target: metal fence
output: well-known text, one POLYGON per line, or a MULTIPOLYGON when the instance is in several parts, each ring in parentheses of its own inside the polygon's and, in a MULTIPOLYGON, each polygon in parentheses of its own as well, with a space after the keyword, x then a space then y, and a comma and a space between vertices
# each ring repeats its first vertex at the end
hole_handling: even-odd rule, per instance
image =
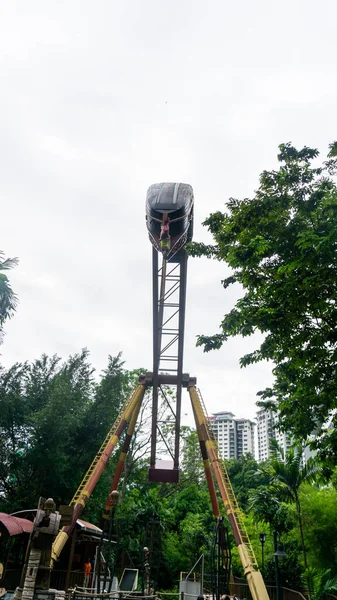
MULTIPOLYGON (((144 600, 145 597, 139 592, 115 592, 97 594, 93 589, 91 590, 83 588, 83 584, 84 576, 82 571, 70 571, 69 588, 67 592, 67 600, 88 600, 88 598, 94 598, 98 600, 144 600)), ((234 578, 234 582, 230 583, 230 595, 242 600, 253 600, 247 583, 245 579, 234 578)), ((146 596, 146 600, 190 600, 190 594, 176 592, 174 593, 162 592, 158 592, 153 596, 146 596)), ((51 579, 51 588, 60 590, 65 589, 67 570, 52 570, 51 579)), ((6 569, 6 586, 8 591, 14 591, 20 580, 21 573, 21 569, 6 569)), ((305 592, 288 588, 283 586, 280 588, 282 600, 308 600, 305 592)), ((267 583, 266 586, 270 600, 277 600, 277 590, 275 585, 271 585, 267 583)), ((337 596, 332 594, 324 594, 324 600, 337 600, 337 596)), ((204 597, 209 600, 213 600, 212 594, 208 594, 205 590, 204 597)))
MULTIPOLYGON (((188 594, 183 592, 170 593, 166 592, 158 592, 152 596, 144 596, 139 592, 114 592, 97 594, 94 590, 86 590, 83 588, 76 588, 68 591, 67 596, 67 600, 87 600, 90 598, 100 600, 187 600, 195 599, 195 595, 188 594)), ((235 597, 241 600, 252 600, 248 584, 240 581, 235 581, 231 587, 231 598, 235 597)), ((282 600, 308 600, 302 592, 284 587, 280 587, 282 600)), ((270 600, 276 600, 276 586, 270 585, 266 585, 270 600)), ((213 600, 213 595, 204 594, 204 597, 209 600, 213 600)), ((337 600, 337 598, 333 596, 325 600, 337 600)))
MULTIPOLYGON (((231 583, 231 595, 235 595, 235 596, 240 599, 253 600, 246 580, 242 580, 234 577, 234 583, 231 583)), ((295 590, 286 587, 280 586, 281 598, 283 600, 308 600, 308 599, 303 591, 295 590)), ((277 600, 277 590, 276 586, 266 583, 267 590, 270 600, 277 600)), ((325 600, 333 600, 331 598, 325 600)))

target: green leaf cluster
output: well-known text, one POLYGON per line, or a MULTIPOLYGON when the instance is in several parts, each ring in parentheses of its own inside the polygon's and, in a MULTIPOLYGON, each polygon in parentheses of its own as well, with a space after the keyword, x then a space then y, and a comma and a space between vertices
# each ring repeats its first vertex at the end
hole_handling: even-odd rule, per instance
POLYGON ((125 372, 120 356, 109 357, 108 364, 99 381, 94 380, 93 369, 88 360, 88 351, 84 350, 62 362, 59 356, 44 356, 32 363, 15 364, 9 369, 0 368, 0 511, 11 512, 25 508, 34 508, 40 495, 54 498, 57 504, 68 503, 114 421, 123 403, 129 395, 135 383, 136 374, 125 372))
POLYGON ((226 263, 232 273, 222 282, 224 287, 239 283, 244 293, 229 313, 224 316, 218 333, 213 336, 200 335, 197 342, 207 351, 218 348, 231 336, 250 336, 257 332, 263 333, 264 339, 256 350, 242 357, 241 367, 265 360, 274 362, 274 385, 259 392, 263 404, 267 402, 278 409, 283 429, 292 431, 297 438, 302 439, 316 432, 326 459, 334 465, 337 454, 336 414, 337 402, 337 337, 335 324, 337 320, 337 189, 335 176, 337 172, 336 141, 331 146, 326 160, 322 164, 318 164, 318 150, 306 147, 298 150, 290 143, 280 145, 278 158, 280 165, 277 170, 265 171, 260 175, 260 184, 253 198, 240 200, 231 198, 227 203, 225 212, 211 214, 204 223, 213 236, 214 245, 190 244, 189 251, 192 256, 206 256, 226 263), (328 430, 321 427, 331 421, 332 426, 328 430))
MULTIPOLYGON (((98 381, 95 377, 87 349, 63 361, 58 357, 43 356, 32 363, 16 364, 0 371, 0 511, 8 512, 35 507, 39 496, 53 496, 57 504, 69 502, 123 403, 135 386, 139 371, 129 372, 124 369, 120 355, 111 358, 98 381)), ((206 575, 210 573, 210 553, 214 538, 214 522, 196 432, 188 427, 182 427, 181 462, 181 476, 178 484, 156 484, 148 481, 149 460, 144 448, 144 428, 149 427, 145 419, 143 427, 138 428, 130 464, 124 471, 120 485, 120 500, 116 514, 117 535, 119 543, 116 555, 116 571, 127 565, 141 568, 144 546, 154 544, 155 550, 150 559, 153 579, 157 568, 159 587, 166 589, 176 589, 181 571, 189 571, 201 554, 205 554, 206 575), (137 434, 142 441, 138 445, 137 434)), ((290 586, 303 586, 303 576, 310 578, 314 600, 319 576, 308 572, 314 567, 319 571, 323 587, 324 572, 329 586, 336 575, 337 537, 336 521, 337 491, 333 484, 320 487, 313 481, 318 468, 310 463, 305 467, 301 464, 300 453, 294 448, 281 461, 279 454, 260 466, 248 455, 227 462, 227 468, 240 505, 243 510, 247 529, 260 565, 261 561, 260 530, 266 531, 265 572, 267 580, 274 582, 273 533, 276 529, 282 537, 289 558, 280 565, 282 584, 290 586), (303 547, 307 558, 307 570, 302 557, 303 547)), ((84 518, 99 524, 118 456, 118 451, 110 461, 85 510, 84 518)), ((242 576, 242 567, 231 532, 233 575, 242 576)), ((225 516, 222 498, 218 497, 221 512, 225 516)))

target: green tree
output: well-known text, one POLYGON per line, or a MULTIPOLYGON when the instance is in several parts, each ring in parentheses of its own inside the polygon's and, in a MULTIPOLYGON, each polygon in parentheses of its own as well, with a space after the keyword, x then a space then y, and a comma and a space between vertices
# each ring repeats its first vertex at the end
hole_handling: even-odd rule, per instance
MULTIPOLYGON (((0 369, 0 509, 9 512, 35 506, 40 495, 52 496, 57 503, 68 503, 113 423, 133 384, 133 375, 124 370, 120 357, 109 357, 108 366, 99 381, 95 381, 86 349, 63 362, 56 355, 50 358, 45 355, 31 364, 16 364, 8 370, 0 369)), ((106 498, 110 484, 111 473, 109 465, 98 487, 98 493, 106 498)), ((90 503, 88 512, 95 514, 94 503, 90 503)))
POLYGON ((207 351, 220 347, 232 335, 250 336, 259 330, 265 337, 259 348, 240 359, 242 367, 264 360, 274 361, 274 386, 261 392, 262 400, 277 406, 283 427, 302 439, 332 418, 332 426, 328 431, 322 432, 326 455, 337 456, 337 381, 336 377, 337 357, 337 338, 335 325, 337 318, 337 187, 334 177, 337 171, 337 142, 331 144, 327 160, 321 166, 317 165, 318 151, 307 147, 298 150, 289 143, 281 145, 278 157, 281 166, 276 170, 264 171, 260 177, 260 186, 252 199, 239 200, 231 198, 226 205, 226 212, 217 212, 209 216, 205 222, 214 239, 214 245, 192 243, 189 252, 195 256, 201 255, 226 262, 232 273, 221 282, 225 289, 232 284, 239 284, 245 292, 230 312, 224 316, 219 333, 213 336, 200 335, 197 342, 207 351))
MULTIPOLYGON (((90 443, 90 439, 86 434, 86 420, 90 407, 94 400, 95 383, 93 377, 93 370, 88 360, 88 350, 82 352, 69 357, 57 370, 53 375, 45 380, 47 402, 29 414, 28 421, 31 430, 29 447, 25 456, 25 463, 30 466, 32 470, 29 489, 34 497, 39 486, 43 496, 53 496, 58 505, 65 499, 70 500, 90 460, 86 453, 86 445, 90 443)), ((54 363, 53 358, 50 363, 50 368, 53 372, 54 363)), ((31 379, 30 382, 34 385, 35 381, 31 379)), ((29 501, 33 504, 33 496, 29 501)))
POLYGON ((300 496, 305 532, 306 542, 308 546, 308 556, 310 564, 314 566, 321 571, 331 570, 332 576, 337 576, 337 491, 331 486, 320 487, 306 484, 301 490, 300 496))
POLYGON ((3 251, 0 251, 0 344, 3 340, 4 333, 3 326, 6 320, 12 317, 17 307, 18 299, 12 289, 8 278, 6 272, 14 267, 18 264, 18 258, 5 258, 3 251))
POLYGON ((24 490, 24 483, 26 479, 26 474, 30 475, 28 467, 25 469, 23 463, 23 457, 27 451, 30 432, 27 423, 27 409, 25 393, 25 382, 29 368, 27 363, 21 364, 17 363, 7 370, 0 368, 0 404, 1 408, 0 413, 0 510, 6 510, 6 499, 13 498, 17 499, 20 493, 19 488, 24 490))
POLYGON ((292 525, 292 520, 289 511, 285 505, 277 496, 277 491, 271 486, 262 485, 251 491, 249 501, 249 508, 253 515, 256 522, 261 523, 265 523, 269 525, 272 531, 284 532, 290 529, 292 525))
MULTIPOLYGON (((275 440, 272 440, 272 445, 274 452, 274 457, 269 460, 269 470, 271 478, 271 483, 279 497, 286 502, 293 503, 296 508, 297 517, 300 535, 304 566, 306 571, 308 570, 307 552, 305 543, 303 522, 301 505, 299 492, 304 483, 314 481, 319 472, 319 468, 315 459, 309 459, 303 466, 302 461, 303 450, 301 446, 292 446, 285 455, 275 440), (277 454, 282 455, 279 459, 277 454)), ((307 578, 309 597, 310 595, 310 579, 307 578)))
POLYGON ((268 475, 259 470, 258 469, 258 464, 251 454, 244 454, 238 459, 231 459, 225 463, 237 499, 241 509, 246 511, 248 507, 249 498, 253 490, 262 485, 268 481, 268 475))
MULTIPOLYGON (((249 509, 256 523, 260 525, 266 533, 265 556, 265 562, 263 575, 267 581, 275 581, 274 538, 274 532, 277 532, 285 543, 287 556, 279 564, 280 578, 284 585, 288 587, 302 587, 303 571, 303 567, 299 559, 299 555, 301 552, 301 544, 297 539, 297 535, 293 536, 293 531, 298 529, 295 516, 291 506, 288 505, 280 499, 278 491, 270 484, 268 485, 262 485, 255 489, 251 490, 249 502, 249 509)), ((267 469, 263 468, 263 475, 267 476, 267 469)))
POLYGON ((204 470, 198 436, 196 430, 187 426, 182 426, 181 431, 181 471, 180 482, 187 482, 190 484, 200 484, 204 477, 204 470))

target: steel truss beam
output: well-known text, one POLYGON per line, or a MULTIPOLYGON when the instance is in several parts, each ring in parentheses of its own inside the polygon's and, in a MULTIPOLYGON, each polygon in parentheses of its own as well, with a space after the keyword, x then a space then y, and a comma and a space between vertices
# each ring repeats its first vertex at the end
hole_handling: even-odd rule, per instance
POLYGON ((168 398, 163 396, 173 412, 174 422, 173 471, 175 471, 174 480, 178 481, 181 410, 181 400, 183 380, 183 356, 186 296, 187 254, 183 249, 171 262, 163 261, 161 268, 158 263, 158 253, 153 247, 153 375, 152 379, 153 391, 151 440, 150 471, 150 479, 158 480, 155 475, 158 427, 158 407, 160 387, 160 379, 167 377, 176 390, 175 407, 174 412, 168 398))

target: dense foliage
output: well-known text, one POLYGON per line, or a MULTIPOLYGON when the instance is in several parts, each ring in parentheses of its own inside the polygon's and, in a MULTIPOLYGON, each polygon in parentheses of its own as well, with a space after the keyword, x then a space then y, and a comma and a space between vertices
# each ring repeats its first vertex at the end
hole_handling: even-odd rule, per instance
POLYGON ((231 198, 226 205, 226 212, 217 212, 209 216, 205 222, 214 239, 214 245, 195 243, 191 245, 190 254, 207 256, 227 263, 233 273, 222 282, 224 288, 237 283, 243 287, 244 294, 229 313, 225 315, 221 325, 221 332, 213 336, 199 335, 198 343, 207 351, 219 347, 232 335, 249 336, 258 331, 265 335, 259 348, 241 358, 241 365, 245 366, 263 360, 271 360, 274 364, 274 386, 260 392, 261 396, 279 410, 284 429, 293 431, 298 438, 309 435, 316 430, 321 434, 320 445, 324 444, 326 458, 330 455, 333 462, 337 454, 337 375, 337 338, 335 328, 337 316, 337 187, 335 178, 337 171, 337 143, 331 144, 327 160, 321 165, 317 164, 318 151, 307 147, 298 150, 289 143, 280 146, 278 170, 264 171, 260 178, 260 185, 253 198, 240 200, 231 198), (331 422, 329 430, 319 431, 321 425, 331 422))
POLYGON ((108 365, 97 383, 93 376, 93 370, 88 360, 88 352, 84 349, 81 353, 70 357, 64 362, 57 356, 49 357, 45 355, 31 364, 15 364, 7 370, 2 367, 0 375, 0 511, 11 512, 27 507, 34 508, 40 495, 52 496, 57 503, 68 503, 77 486, 115 419, 135 380, 135 374, 124 371, 120 357, 109 357, 108 365))
MULTIPOLYGON (((275 457, 259 466, 250 455, 228 461, 227 466, 235 492, 244 510, 246 526, 260 566, 261 562, 261 547, 259 535, 263 530, 266 534, 264 574, 267 582, 275 582, 274 541, 274 530, 283 542, 287 555, 280 563, 281 584, 290 587, 307 588, 308 574, 315 568, 317 585, 321 585, 321 578, 328 573, 331 580, 337 576, 337 570, 334 558, 337 548, 337 531, 334 525, 334 509, 331 504, 337 501, 337 490, 331 485, 321 487, 313 481, 316 468, 313 464, 306 468, 297 460, 297 451, 291 450, 284 461, 275 457), (305 562, 303 551, 305 543, 305 562)), ((128 549, 129 557, 135 565, 141 565, 142 549, 149 523, 153 522, 154 515, 159 519, 162 554, 159 577, 159 584, 169 590, 176 585, 181 571, 188 571, 203 551, 206 557, 206 573, 210 572, 210 553, 214 538, 214 525, 208 493, 202 472, 195 432, 188 429, 183 433, 188 442, 183 444, 182 475, 180 483, 175 486, 148 483, 148 463, 142 463, 127 484, 117 515, 122 536, 122 545, 128 549), (195 450, 193 464, 198 460, 200 480, 186 478, 187 454, 192 458, 191 445, 195 450)), ((233 574, 242 578, 242 566, 230 531, 233 574)))
MULTIPOLYGON (((10 512, 36 506, 39 495, 53 496, 57 503, 68 503, 77 486, 115 418, 121 404, 134 386, 139 372, 126 372, 120 357, 109 357, 108 365, 97 382, 88 359, 88 351, 84 351, 62 362, 60 358, 43 356, 31 364, 16 364, 7 370, 3 368, 0 375, 0 511, 10 512)), ((182 429, 181 477, 176 485, 150 483, 148 479, 149 408, 145 399, 144 407, 119 488, 120 501, 115 515, 119 542, 116 560, 117 573, 122 566, 142 567, 144 544, 151 548, 151 576, 161 588, 170 589, 176 587, 181 571, 189 571, 202 552, 206 559, 206 574, 211 573, 210 554, 214 539, 214 522, 196 432, 187 426, 182 429)), ((260 565, 261 559, 260 531, 267 532, 264 573, 268 581, 274 582, 273 532, 277 530, 285 546, 287 557, 280 565, 282 584, 301 587, 310 569, 317 569, 311 579, 327 586, 336 575, 337 533, 334 516, 337 503, 337 492, 332 483, 321 488, 312 482, 308 473, 297 460, 298 454, 292 450, 282 463, 276 456, 261 466, 249 455, 228 461, 227 466, 233 486, 245 515, 246 525, 260 565), (303 543, 306 551, 307 571, 303 559, 303 543), (298 505, 300 512, 303 537, 299 525, 298 505), (322 582, 322 574, 326 573, 326 582, 322 582)), ((99 524, 119 452, 112 458, 85 511, 84 518, 99 524)), ((233 574, 242 577, 242 568, 231 533, 233 574)))

